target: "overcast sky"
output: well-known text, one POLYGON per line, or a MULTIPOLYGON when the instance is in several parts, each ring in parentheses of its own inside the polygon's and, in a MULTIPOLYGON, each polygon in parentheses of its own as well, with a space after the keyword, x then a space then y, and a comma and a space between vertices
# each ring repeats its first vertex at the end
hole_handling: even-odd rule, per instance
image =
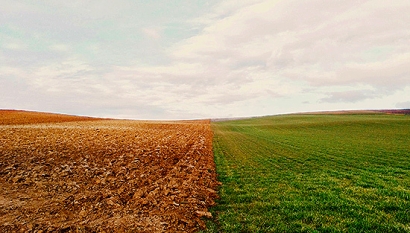
POLYGON ((168 0, 139 1, 129 0, 41 0, 0 0, 0 109, 21 109, 93 116, 141 119, 182 119, 253 116, 308 111, 358 109, 410 108, 410 0, 309 0, 283 0, 279 1, 247 0, 240 1, 168 0))

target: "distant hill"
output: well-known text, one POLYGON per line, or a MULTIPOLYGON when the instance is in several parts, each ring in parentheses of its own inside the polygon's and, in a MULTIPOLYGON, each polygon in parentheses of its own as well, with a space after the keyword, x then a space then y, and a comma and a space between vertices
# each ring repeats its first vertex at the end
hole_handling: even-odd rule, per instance
POLYGON ((410 115, 410 109, 388 109, 384 110, 350 110, 330 111, 326 111, 310 112, 294 113, 297 114, 382 114, 380 113, 389 114, 395 114, 406 115, 410 115))
MULTIPOLYGON (((288 114, 278 114, 281 115, 323 115, 330 114, 328 115, 349 114, 393 114, 406 115, 410 115, 410 109, 388 109, 384 110, 347 110, 327 111, 305 112, 292 113, 288 114)), ((210 120, 213 122, 227 121, 236 120, 264 117, 264 116, 255 116, 251 117, 242 117, 220 118, 214 118, 210 120)), ((266 116, 270 116, 271 115, 266 115, 266 116)))
POLYGON ((80 116, 67 115, 63 114, 48 113, 31 111, 17 110, 0 110, 0 125, 9 125, 24 124, 47 123, 67 122, 76 121, 84 121, 101 120, 101 118, 97 118, 80 116))
POLYGON ((399 114, 410 115, 410 109, 397 109, 395 110, 379 110, 379 112, 390 114, 399 114))
MULTIPOLYGON (((20 110, 0 109, 0 125, 30 124, 41 123, 71 122, 72 121, 85 121, 102 120, 107 118, 100 118, 81 116, 62 114, 41 112, 20 110)), ((410 109, 388 109, 384 110, 351 110, 329 111, 308 112, 294 113, 292 114, 382 114, 393 114, 410 115, 410 109)), ((212 119, 213 122, 233 120, 237 120, 251 118, 256 118, 254 117, 233 117, 231 118, 216 118, 212 119)))

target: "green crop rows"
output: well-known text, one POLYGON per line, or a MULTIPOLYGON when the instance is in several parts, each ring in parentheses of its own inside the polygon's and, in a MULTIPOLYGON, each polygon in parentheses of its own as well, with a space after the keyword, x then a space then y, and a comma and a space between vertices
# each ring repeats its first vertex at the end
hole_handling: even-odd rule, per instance
POLYGON ((394 115, 286 115, 233 121, 217 122, 212 125, 214 132, 214 151, 219 179, 223 184, 219 190, 221 198, 212 211, 217 218, 208 222, 208 232, 410 232, 410 117, 394 115))

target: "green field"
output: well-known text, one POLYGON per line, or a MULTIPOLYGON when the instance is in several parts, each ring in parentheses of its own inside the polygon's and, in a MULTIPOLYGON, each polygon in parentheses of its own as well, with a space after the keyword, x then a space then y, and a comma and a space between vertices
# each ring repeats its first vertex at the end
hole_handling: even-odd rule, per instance
POLYGON ((213 123, 214 137, 214 151, 219 181, 223 183, 219 191, 221 198, 211 212, 217 217, 208 223, 208 232, 410 232, 410 116, 369 114, 367 115, 286 115, 213 123))

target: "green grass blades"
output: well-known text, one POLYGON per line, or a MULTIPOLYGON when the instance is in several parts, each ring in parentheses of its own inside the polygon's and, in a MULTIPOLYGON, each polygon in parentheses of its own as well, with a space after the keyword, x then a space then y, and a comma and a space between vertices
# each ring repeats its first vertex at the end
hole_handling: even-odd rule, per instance
POLYGON ((212 211, 217 217, 214 222, 209 222, 207 232, 410 232, 410 117, 395 115, 286 115, 233 121, 217 122, 213 123, 214 137, 214 152, 219 179, 223 184, 219 190, 221 198, 212 211))

